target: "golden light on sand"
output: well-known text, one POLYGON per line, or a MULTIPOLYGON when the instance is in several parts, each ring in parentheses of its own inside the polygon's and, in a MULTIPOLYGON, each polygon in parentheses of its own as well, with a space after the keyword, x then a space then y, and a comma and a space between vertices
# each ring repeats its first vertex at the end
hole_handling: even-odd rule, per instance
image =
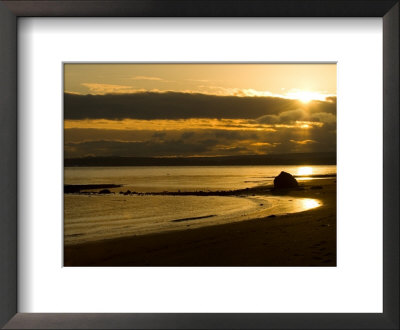
POLYGON ((313 171, 312 167, 308 166, 304 166, 306 167, 300 167, 297 172, 297 175, 302 175, 302 176, 306 175, 310 175, 314 172, 313 171))
POLYGON ((319 205, 320 207, 320 203, 316 200, 312 199, 303 199, 302 201, 304 209, 306 210, 318 207, 319 205))

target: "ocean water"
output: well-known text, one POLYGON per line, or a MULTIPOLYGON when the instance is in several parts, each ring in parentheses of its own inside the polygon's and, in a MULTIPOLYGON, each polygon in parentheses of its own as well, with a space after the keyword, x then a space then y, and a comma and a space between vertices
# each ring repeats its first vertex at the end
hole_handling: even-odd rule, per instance
POLYGON ((336 166, 234 166, 164 167, 149 166, 145 167, 77 167, 65 168, 64 178, 65 184, 118 184, 123 186, 112 190, 116 194, 106 195, 90 195, 64 194, 64 244, 76 244, 91 241, 127 236, 139 235, 176 230, 186 230, 200 227, 264 217, 273 214, 280 214, 297 212, 320 206, 320 201, 313 199, 271 196, 183 196, 149 195, 120 195, 119 192, 129 190, 137 192, 188 191, 206 191, 233 190, 273 184, 273 178, 283 170, 295 175, 299 175, 298 180, 310 179, 317 180, 322 176, 336 175, 336 166))
MULTIPOLYGON (((158 166, 134 167, 69 167, 65 168, 65 173, 64 184, 121 184, 132 191, 143 192, 178 191, 192 191, 201 190, 206 191, 229 190, 240 189, 262 185, 272 184, 274 177, 278 175, 281 171, 285 171, 295 175, 308 175, 307 179, 312 178, 318 179, 319 175, 332 175, 336 174, 336 165, 331 165, 327 166, 185 166, 158 166)), ((305 178, 298 178, 299 181, 305 178)))

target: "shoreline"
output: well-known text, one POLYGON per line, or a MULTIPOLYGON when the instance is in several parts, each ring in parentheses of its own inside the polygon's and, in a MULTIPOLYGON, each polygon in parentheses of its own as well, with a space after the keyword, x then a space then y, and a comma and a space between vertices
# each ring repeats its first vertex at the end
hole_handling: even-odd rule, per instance
MULTIPOLYGON (((250 187, 241 189, 229 190, 205 190, 183 191, 179 190, 175 191, 139 191, 139 192, 127 190, 125 191, 115 189, 125 187, 121 184, 88 184, 84 185, 76 184, 64 184, 64 194, 99 195, 105 194, 104 189, 109 188, 107 193, 110 194, 139 195, 154 195, 177 196, 231 196, 254 193, 272 193, 276 191, 273 187, 273 184, 250 187)), ((301 191, 302 183, 315 181, 317 184, 319 180, 332 179, 336 179, 336 174, 325 174, 323 175, 294 175, 295 178, 300 180, 299 188, 301 191)), ((282 190, 278 190, 278 194, 282 192, 282 190)), ((275 177, 266 177, 272 179, 275 177)))
POLYGON ((269 187, 259 187, 240 190, 250 194, 255 192, 260 193, 260 188, 265 195, 281 195, 304 198, 314 198, 322 201, 323 205, 307 211, 225 224, 213 225, 199 228, 129 237, 111 239, 74 245, 64 246, 64 266, 336 266, 336 179, 328 178, 318 180, 318 185, 312 180, 301 182, 300 189, 283 191, 274 191, 269 187))

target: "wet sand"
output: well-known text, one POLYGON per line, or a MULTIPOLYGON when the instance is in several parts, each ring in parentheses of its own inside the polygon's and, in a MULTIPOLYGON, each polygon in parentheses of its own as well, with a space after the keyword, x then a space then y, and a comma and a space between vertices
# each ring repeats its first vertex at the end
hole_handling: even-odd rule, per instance
POLYGON ((336 179, 329 179, 302 181, 298 182, 304 189, 276 193, 295 197, 314 198, 322 201, 323 205, 317 208, 302 212, 220 225, 178 231, 140 236, 121 238, 68 246, 64 246, 64 266, 71 266, 336 266, 336 179))

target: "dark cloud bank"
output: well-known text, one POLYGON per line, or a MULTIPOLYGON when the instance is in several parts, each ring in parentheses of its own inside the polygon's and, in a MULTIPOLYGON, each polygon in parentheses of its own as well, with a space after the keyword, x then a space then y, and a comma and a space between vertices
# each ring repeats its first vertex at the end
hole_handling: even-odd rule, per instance
MULTIPOLYGON (((171 92, 161 93, 143 92, 145 93, 123 94, 89 95, 64 94, 64 113, 65 119, 104 119, 119 120, 127 118, 148 120, 157 119, 182 119, 197 118, 256 119, 262 117, 268 120, 268 115, 276 116, 269 118, 272 121, 279 121, 279 113, 295 110, 303 106, 300 101, 274 97, 251 97, 217 96, 202 94, 180 93, 171 92)), ((336 114, 336 103, 334 99, 334 102, 325 102, 315 101, 306 106, 310 114, 320 113, 336 114)))

